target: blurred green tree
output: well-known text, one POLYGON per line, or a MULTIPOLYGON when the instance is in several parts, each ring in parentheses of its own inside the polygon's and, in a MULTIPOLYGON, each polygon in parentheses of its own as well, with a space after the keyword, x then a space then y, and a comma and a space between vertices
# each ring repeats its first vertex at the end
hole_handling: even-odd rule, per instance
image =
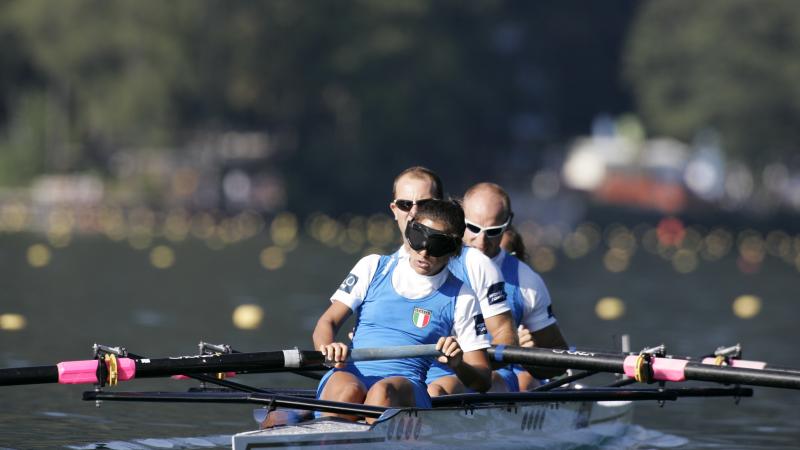
POLYGON ((699 2, 680 0, 652 0, 642 5, 630 32, 625 59, 626 76, 632 83, 638 109, 651 131, 690 140, 701 128, 712 127, 720 132, 725 150, 734 158, 756 164, 792 157, 800 137, 800 67, 800 8, 795 0, 774 0, 763 2, 744 0, 710 0, 699 2))
POLYGON ((45 155, 38 171, 106 169, 110 155, 119 151, 172 151, 184 146, 193 132, 267 131, 276 151, 266 168, 285 175, 292 208, 299 211, 328 210, 374 210, 389 201, 390 179, 407 165, 425 164, 442 173, 449 191, 456 193, 479 178, 501 181, 515 175, 527 177, 540 161, 540 149, 570 134, 585 131, 595 113, 626 111, 627 103, 616 83, 619 46, 634 4, 632 0, 530 2, 507 0, 440 0, 298 2, 293 0, 243 1, 76 0, 56 3, 40 0, 10 0, 0 3, 0 36, 10 36, 17 52, 5 59, 30 76, 0 81, 0 94, 10 113, 0 118, 6 144, 30 118, 11 121, 12 112, 39 101, 46 105, 41 141, 16 141, 16 145, 41 146, 28 153, 45 155))

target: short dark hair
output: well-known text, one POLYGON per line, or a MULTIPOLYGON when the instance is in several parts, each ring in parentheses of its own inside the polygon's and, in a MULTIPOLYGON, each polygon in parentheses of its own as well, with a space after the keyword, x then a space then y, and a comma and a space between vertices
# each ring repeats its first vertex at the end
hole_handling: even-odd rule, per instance
POLYGON ((432 185, 434 193, 434 198, 438 199, 442 199, 444 195, 441 179, 434 171, 422 166, 414 166, 406 169, 396 176, 393 182, 392 195, 392 199, 396 198, 396 189, 398 181, 403 177, 407 175, 416 178, 429 180, 432 185))
POLYGON ((445 224, 445 228, 444 232, 453 236, 460 240, 463 236, 465 228, 465 220, 463 210, 459 204, 452 200, 442 200, 436 199, 418 205, 416 214, 413 220, 427 219, 445 224))

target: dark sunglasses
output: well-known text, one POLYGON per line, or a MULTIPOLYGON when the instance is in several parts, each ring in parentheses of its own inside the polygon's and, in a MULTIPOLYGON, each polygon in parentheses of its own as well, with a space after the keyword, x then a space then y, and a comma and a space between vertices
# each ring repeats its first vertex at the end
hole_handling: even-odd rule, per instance
POLYGON ((421 205, 430 201, 434 199, 411 200, 395 199, 392 203, 396 205, 400 210, 404 212, 408 212, 412 209, 414 205, 421 205))
POLYGON ((502 234, 510 224, 513 217, 513 215, 510 215, 507 221, 503 224, 498 226, 486 227, 485 228, 466 220, 465 221, 466 228, 473 234, 479 234, 482 232, 484 232, 487 238, 495 238, 501 236, 502 234))
POLYGON ((461 244, 461 240, 452 235, 449 235, 428 227, 416 221, 408 221, 404 234, 411 248, 418 252, 424 249, 430 256, 439 257, 455 253, 461 244))

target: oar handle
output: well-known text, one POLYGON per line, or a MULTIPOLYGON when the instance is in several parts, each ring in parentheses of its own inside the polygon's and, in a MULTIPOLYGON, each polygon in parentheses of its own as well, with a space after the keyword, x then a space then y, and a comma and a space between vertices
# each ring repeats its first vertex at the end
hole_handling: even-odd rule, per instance
POLYGON ((436 344, 424 344, 420 345, 396 346, 373 348, 358 348, 350 350, 350 356, 349 360, 354 361, 364 361, 424 357, 434 357, 439 356, 443 353, 436 349, 436 344))

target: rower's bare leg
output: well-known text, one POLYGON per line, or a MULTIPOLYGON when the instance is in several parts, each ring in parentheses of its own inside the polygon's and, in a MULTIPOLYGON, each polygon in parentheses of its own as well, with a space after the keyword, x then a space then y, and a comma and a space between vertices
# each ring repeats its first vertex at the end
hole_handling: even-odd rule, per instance
POLYGON ((529 391, 541 385, 540 384, 539 381, 535 378, 527 371, 518 372, 517 376, 520 388, 520 392, 529 391))
POLYGON ((502 376, 499 375, 497 371, 492 371, 492 385, 489 391, 490 392, 500 393, 504 393, 509 392, 508 386, 502 376))
MULTIPOLYGON (((353 403, 364 403, 367 394, 367 390, 364 384, 355 376, 349 372, 339 371, 331 375, 321 393, 320 399, 324 400, 353 403)), ((355 421, 360 418, 356 416, 338 414, 332 413, 322 413, 322 415, 339 417, 348 420, 355 421)))
POLYGON ((428 386, 428 394, 432 397, 436 397, 442 395, 465 393, 466 389, 463 383, 455 375, 451 375, 439 378, 430 384, 428 386))
MULTIPOLYGON (((416 403, 413 384, 407 379, 403 377, 396 376, 386 378, 374 384, 369 390, 364 401, 364 405, 369 405, 389 407, 411 407, 416 406, 416 403)), ((372 423, 378 419, 367 418, 367 423, 372 423)))

